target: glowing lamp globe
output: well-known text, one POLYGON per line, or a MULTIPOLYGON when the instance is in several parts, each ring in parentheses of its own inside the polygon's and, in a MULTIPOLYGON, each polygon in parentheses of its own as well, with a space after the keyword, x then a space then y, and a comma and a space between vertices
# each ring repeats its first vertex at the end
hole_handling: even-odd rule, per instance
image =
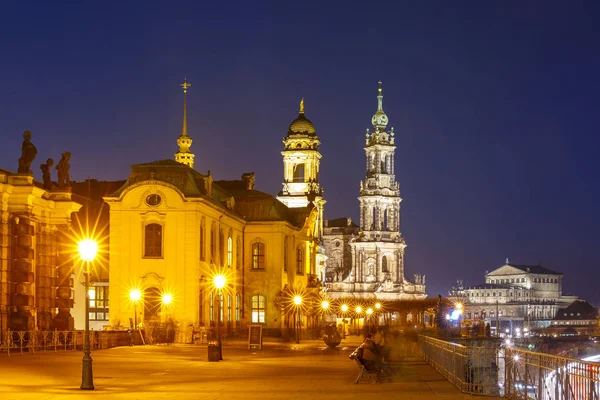
POLYGON ((380 304, 379 302, 375 304, 375 308, 378 310, 381 309, 382 306, 381 303, 380 304))
POLYGON ((362 307, 361 306, 357 306, 355 310, 357 312, 355 313, 359 313, 359 315, 362 311, 362 307))
POLYGON ((373 313, 373 309, 372 308, 368 308, 366 311, 367 315, 371 315, 373 313))
POLYGON ((221 275, 216 275, 213 280, 214 285, 217 289, 221 289, 225 286, 226 282, 226 280, 225 276, 221 275))
POLYGON ((90 239, 86 239, 78 242, 78 247, 80 258, 84 261, 89 262, 94 260, 98 249, 98 244, 94 241, 90 239))
POLYGON ((166 293, 162 295, 162 303, 166 305, 168 305, 172 302, 173 298, 172 294, 166 293))
POLYGON ((329 302, 327 300, 323 300, 321 305, 323 309, 328 309, 329 307, 329 302))
POLYGON ((295 295, 293 299, 294 303, 294 304, 299 305, 302 303, 302 297, 297 295, 296 297, 295 295))
POLYGON ((135 289, 130 292, 130 299, 135 302, 139 301, 141 297, 141 291, 136 289, 135 289))
POLYGON ((344 303, 341 307, 342 312, 347 312, 348 310, 348 306, 345 304, 344 303))

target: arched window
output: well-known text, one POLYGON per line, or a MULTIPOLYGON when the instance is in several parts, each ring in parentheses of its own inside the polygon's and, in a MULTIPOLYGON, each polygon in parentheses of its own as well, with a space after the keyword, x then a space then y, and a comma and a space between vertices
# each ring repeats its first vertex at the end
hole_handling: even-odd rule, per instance
POLYGON ((200 225, 200 234, 199 232, 200 238, 199 242, 200 244, 200 258, 201 260, 205 260, 205 222, 204 218, 203 218, 200 225))
POLYGON ((252 269, 265 269, 265 247, 263 242, 257 242, 252 245, 252 269))
POLYGON ((284 238, 283 250, 284 252, 283 266, 283 270, 286 271, 288 270, 288 238, 286 235, 284 238))
POLYGON ((224 297, 222 293, 220 293, 218 294, 219 302, 219 310, 220 316, 219 314, 220 320, 220 324, 223 325, 224 323, 224 297))
POLYGON ((304 262, 304 253, 302 249, 298 247, 297 252, 297 259, 296 257, 297 262, 297 266, 296 273, 299 275, 304 275, 304 269, 305 271, 304 262))
POLYGON ((242 252, 241 241, 239 237, 239 235, 236 240, 236 269, 240 269, 242 260, 242 252))
POLYGON ((222 266, 225 262, 225 246, 224 235, 222 230, 220 230, 219 235, 219 262, 222 266))
POLYGON ((210 244, 211 256, 210 254, 211 263, 215 263, 216 253, 216 231, 214 223, 213 223, 211 228, 210 237, 210 244))
POLYGON ((227 307, 228 312, 227 323, 228 329, 230 329, 232 325, 232 298, 231 294, 228 294, 228 298, 227 307))
POLYGON ((388 257, 384 256, 382 258, 382 272, 389 272, 388 267, 388 263, 387 258, 388 257))
POLYGON ((305 168, 304 164, 297 164, 295 165, 294 166, 293 177, 293 181, 296 182, 304 182, 305 180, 305 168))
POLYGON ((261 295, 256 295, 251 297, 251 323, 265 323, 265 306, 266 304, 265 297, 261 295))
POLYGON ((240 293, 236 294, 236 303, 235 308, 236 306, 235 315, 235 319, 238 324, 240 321, 240 293))
POLYGON ((230 236, 228 237, 227 252, 227 265, 230 269, 232 265, 233 251, 233 246, 232 237, 230 236))
POLYGON ((144 230, 145 238, 144 257, 162 257, 162 226, 158 224, 152 224, 146 225, 144 230))

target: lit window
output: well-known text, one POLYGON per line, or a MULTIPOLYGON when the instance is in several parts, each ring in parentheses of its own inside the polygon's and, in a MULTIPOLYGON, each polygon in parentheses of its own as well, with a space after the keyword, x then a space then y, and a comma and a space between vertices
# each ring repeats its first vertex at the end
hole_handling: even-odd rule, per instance
POLYGON ((265 267, 265 263, 264 259, 265 255, 264 243, 260 242, 259 242, 252 244, 252 268, 255 269, 264 269, 265 267))
POLYGON ((225 247, 223 231, 221 230, 219 234, 219 261, 221 265, 224 264, 225 260, 225 247))
POLYGON ((89 292, 89 319, 92 321, 108 321, 109 317, 108 298, 109 300, 108 293, 108 286, 96 286, 94 287, 90 287, 89 292))
POLYGON ((242 252, 241 241, 239 237, 239 235, 236 240, 236 269, 240 269, 242 260, 242 252))
POLYGON ((298 248, 297 251, 297 266, 296 273, 300 275, 304 275, 304 254, 302 249, 298 248))
POLYGON ((231 236, 229 236, 228 238, 228 242, 227 249, 228 247, 227 254, 227 264, 230 269, 232 265, 233 249, 233 245, 231 236))
POLYGON ((144 257, 162 257, 162 226, 158 224, 149 224, 144 227, 145 238, 144 257))
POLYGON ((236 314, 235 319, 236 317, 236 322, 240 322, 240 294, 236 294, 236 310, 235 312, 236 314))
POLYGON ((261 295, 256 295, 251 297, 251 319, 252 323, 265 323, 265 297, 261 295))
POLYGON ((232 298, 231 294, 228 294, 228 301, 227 305, 228 305, 227 311, 228 309, 228 314, 227 323, 228 327, 231 327, 232 317, 232 298))
POLYGON ((200 245, 200 258, 201 260, 205 260, 205 224, 204 217, 203 219, 200 226, 200 241, 199 239, 200 245))

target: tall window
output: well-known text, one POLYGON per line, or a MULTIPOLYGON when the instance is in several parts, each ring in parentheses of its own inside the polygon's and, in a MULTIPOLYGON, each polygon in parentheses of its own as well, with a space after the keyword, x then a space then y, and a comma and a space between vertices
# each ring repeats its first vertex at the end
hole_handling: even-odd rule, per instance
POLYGON ((108 321, 109 317, 108 300, 108 293, 109 286, 96 286, 89 288, 89 319, 93 321, 108 321))
POLYGON ((293 177, 293 181, 296 182, 304 182, 305 180, 305 168, 304 164, 296 164, 298 165, 294 165, 293 177))
POLYGON ((219 233, 219 262, 222 266, 225 262, 225 247, 223 231, 221 230, 219 233))
POLYGON ((265 323, 265 297, 261 295, 256 295, 251 297, 251 315, 252 315, 251 319, 252 323, 265 323))
POLYGON ((232 265, 233 251, 233 244, 232 237, 230 236, 228 237, 227 248, 227 265, 230 269, 232 265))
POLYGON ((199 293, 199 323, 202 324, 204 323, 203 313, 204 309, 204 303, 203 305, 204 299, 204 291, 201 289, 199 293))
POLYGON ((204 219, 203 219, 200 226, 200 241, 199 239, 200 247, 200 258, 201 260, 205 260, 205 223, 204 219))
POLYGON ((232 317, 232 298, 231 294, 228 294, 228 303, 227 301, 228 309, 228 314, 227 323, 228 327, 231 327, 232 317))
POLYGON ((264 269, 265 267, 265 252, 264 243, 260 242, 259 242, 252 244, 252 259, 253 257, 252 265, 253 269, 264 269))
POLYGON ((162 226, 158 224, 149 224, 144 227, 145 233, 144 241, 145 239, 144 256, 147 257, 162 257, 162 226))
POLYGON ((236 294, 236 306, 235 304, 236 309, 235 314, 236 312, 235 318, 236 322, 240 323, 240 294, 236 294))
POLYGON ((214 296, 212 292, 211 291, 209 298, 209 319, 211 323, 214 322, 214 296))
POLYGON ((384 256, 382 258, 382 272, 389 272, 388 269, 388 265, 387 258, 388 257, 384 256))
POLYGON ((236 240, 236 269, 240 269, 242 260, 242 252, 241 241, 239 237, 239 235, 236 240))
POLYGON ((297 256, 296 258, 297 262, 297 266, 296 273, 300 275, 304 275, 304 253, 302 249, 298 247, 297 252, 297 256))
POLYGON ((222 294, 219 294, 219 309, 220 319, 220 323, 223 324, 224 318, 224 298, 222 294))
POLYGON ((214 224, 211 228, 210 238, 211 262, 213 263, 215 262, 216 254, 216 239, 215 241, 216 234, 214 224))
POLYGON ((288 269, 288 238, 286 235, 284 238, 284 245, 283 251, 284 249, 284 254, 283 267, 284 271, 287 271, 288 269))

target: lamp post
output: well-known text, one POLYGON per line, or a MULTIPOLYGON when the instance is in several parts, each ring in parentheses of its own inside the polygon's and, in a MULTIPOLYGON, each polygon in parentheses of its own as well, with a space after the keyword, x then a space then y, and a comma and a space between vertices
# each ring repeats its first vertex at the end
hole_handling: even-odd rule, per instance
POLYGON ((345 317, 345 316, 348 310, 348 305, 344 304, 341 306, 342 316, 343 335, 343 339, 347 338, 346 337, 346 329, 345 324, 346 326, 345 317))
POLYGON ((218 302, 217 319, 217 340, 219 348, 219 359, 222 360, 222 355, 221 330, 221 326, 220 328, 221 320, 222 293, 222 289, 225 287, 226 281, 225 276, 221 275, 216 275, 213 279, 213 283, 217 291, 218 302))
POLYGON ((137 289, 135 289, 130 292, 130 298, 132 301, 134 305, 134 329, 137 329, 138 324, 137 319, 137 304, 140 299, 141 299, 141 291, 137 289))
POLYGON ((90 263, 95 259, 98 248, 98 244, 94 241, 90 239, 84 239, 78 243, 78 247, 80 258, 85 264, 84 276, 85 278, 85 293, 86 297, 85 306, 85 318, 84 351, 84 355, 82 361, 82 380, 80 389, 85 390, 94 390, 92 360, 90 352, 89 327, 89 302, 90 298, 89 291, 89 285, 90 263))
POLYGON ((296 295, 293 299, 295 305, 296 317, 296 343, 300 343, 300 328, 301 330, 300 323, 301 320, 299 308, 301 306, 302 302, 302 298, 300 295, 296 295))
POLYGON ((367 317, 365 318, 365 322, 363 331, 366 333, 367 332, 367 328, 368 326, 367 322, 370 322, 370 318, 373 313, 373 309, 369 307, 368 309, 367 307, 366 313, 367 317))

